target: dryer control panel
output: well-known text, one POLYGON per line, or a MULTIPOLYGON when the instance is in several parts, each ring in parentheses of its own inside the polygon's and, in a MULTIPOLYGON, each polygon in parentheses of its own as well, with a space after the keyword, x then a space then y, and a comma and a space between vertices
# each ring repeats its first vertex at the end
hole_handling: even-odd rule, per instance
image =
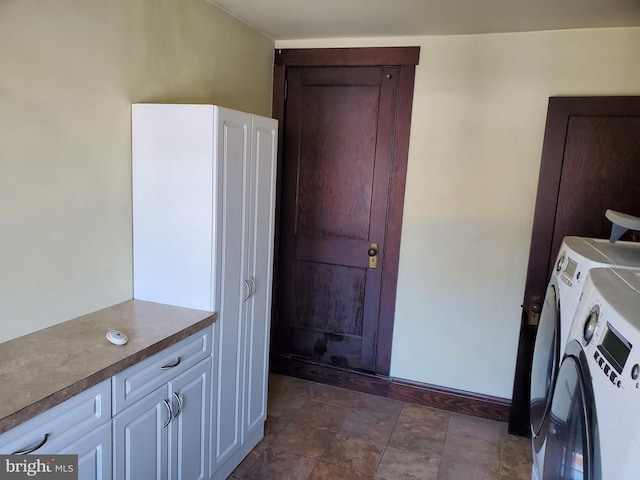
MULTIPOLYGON (((640 364, 634 363, 632 353, 633 346, 629 340, 604 318, 598 306, 594 305, 583 324, 581 341, 587 354, 612 385, 618 388, 626 388, 630 387, 640 390, 640 364)), ((597 375, 594 368, 593 375, 597 375)))
POLYGON ((597 364, 600 368, 603 373, 608 377, 612 384, 619 388, 622 386, 622 383, 619 376, 619 371, 618 373, 609 365, 605 359, 597 349, 593 356, 593 357, 597 364))

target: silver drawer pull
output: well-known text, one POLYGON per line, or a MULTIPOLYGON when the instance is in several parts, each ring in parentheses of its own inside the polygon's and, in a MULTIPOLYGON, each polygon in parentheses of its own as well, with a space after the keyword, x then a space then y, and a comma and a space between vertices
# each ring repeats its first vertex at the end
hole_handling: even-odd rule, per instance
POLYGON ((167 399, 163 399, 163 402, 168 411, 168 417, 166 421, 163 425, 163 428, 167 427, 169 424, 173 416, 172 412, 171 407, 167 399))
POLYGON ((174 394, 173 394, 178 404, 178 408, 177 412, 174 416, 173 418, 177 418, 182 412, 183 406, 182 400, 178 392, 174 392, 174 394))
POLYGON ((244 285, 247 291, 247 293, 244 297, 242 301, 243 303, 246 302, 251 295, 251 288, 248 281, 245 279, 243 279, 244 285))
POLYGON ((160 368, 164 370, 173 368, 179 365, 181 361, 181 359, 182 358, 178 357, 177 361, 173 364, 163 366, 160 368))
POLYGON ((254 277, 250 275, 249 279, 252 285, 252 292, 250 296, 254 296, 257 290, 257 285, 254 277))
POLYGON ((43 446, 44 446, 47 441, 49 437, 48 433, 44 435, 44 439, 41 442, 34 446, 26 449, 17 451, 12 453, 14 455, 24 455, 29 454, 37 450, 43 446))

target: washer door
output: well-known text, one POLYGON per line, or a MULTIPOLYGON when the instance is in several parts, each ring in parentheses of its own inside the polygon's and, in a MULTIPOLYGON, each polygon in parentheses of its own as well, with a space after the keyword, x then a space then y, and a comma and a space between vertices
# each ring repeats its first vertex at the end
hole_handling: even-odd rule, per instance
POLYGON ((540 451, 543 441, 534 441, 540 435, 551 404, 551 395, 556 378, 559 362, 559 354, 560 314, 558 297, 555 282, 551 281, 547 289, 545 299, 539 321, 534 349, 531 375, 530 406, 531 429, 536 451, 540 451))
POLYGON ((597 438, 597 431, 591 387, 584 375, 578 357, 566 355, 558 374, 557 383, 551 406, 542 480, 600 480, 599 463, 594 445, 597 438))

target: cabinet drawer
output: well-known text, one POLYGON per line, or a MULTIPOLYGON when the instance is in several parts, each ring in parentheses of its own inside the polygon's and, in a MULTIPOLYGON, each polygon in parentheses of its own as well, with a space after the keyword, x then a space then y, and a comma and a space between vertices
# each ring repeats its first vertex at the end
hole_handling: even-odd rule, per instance
POLYGON ((112 407, 113 416, 117 414, 144 397, 160 386, 197 363, 211 354, 211 327, 207 327, 201 331, 148 358, 112 377, 113 402, 112 407))
POLYGON ((29 449, 42 443, 47 435, 46 443, 32 453, 39 454, 56 453, 63 447, 95 429, 111 419, 111 390, 110 379, 105 381, 71 398, 24 423, 0 435, 0 454, 8 454, 29 449))

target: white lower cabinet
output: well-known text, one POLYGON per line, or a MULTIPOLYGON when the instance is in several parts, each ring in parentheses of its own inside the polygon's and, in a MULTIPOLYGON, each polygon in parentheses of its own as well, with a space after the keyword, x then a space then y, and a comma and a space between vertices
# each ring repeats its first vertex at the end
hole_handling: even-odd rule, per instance
POLYGON ((211 476, 209 471, 212 394, 212 327, 209 327, 155 354, 22 424, 0 435, 0 454, 78 454, 79 480, 207 480, 211 476))
POLYGON ((63 454, 78 454, 78 464, 79 480, 110 480, 113 478, 112 473, 112 446, 111 421, 102 425, 92 432, 84 436, 75 442, 61 449, 56 453, 63 454))
POLYGON ((170 424, 170 470, 172 474, 170 478, 185 480, 208 479, 210 405, 211 359, 207 359, 170 382, 170 394, 177 401, 179 410, 174 413, 174 417, 170 424))
POLYGON ((168 390, 166 386, 159 388, 117 416, 113 420, 114 452, 114 478, 120 480, 150 479, 168 479, 169 434, 168 425, 173 417, 169 413, 168 390))
POLYGON ((22 424, 0 435, 0 454, 79 454, 79 480, 106 480, 112 478, 111 467, 112 458, 111 447, 112 443, 111 430, 111 401, 110 380, 107 380, 69 399, 22 424))
POLYGON ((211 359, 207 358, 171 380, 113 418, 114 452, 114 478, 119 480, 158 479, 206 480, 208 476, 208 434, 210 395, 211 359))

